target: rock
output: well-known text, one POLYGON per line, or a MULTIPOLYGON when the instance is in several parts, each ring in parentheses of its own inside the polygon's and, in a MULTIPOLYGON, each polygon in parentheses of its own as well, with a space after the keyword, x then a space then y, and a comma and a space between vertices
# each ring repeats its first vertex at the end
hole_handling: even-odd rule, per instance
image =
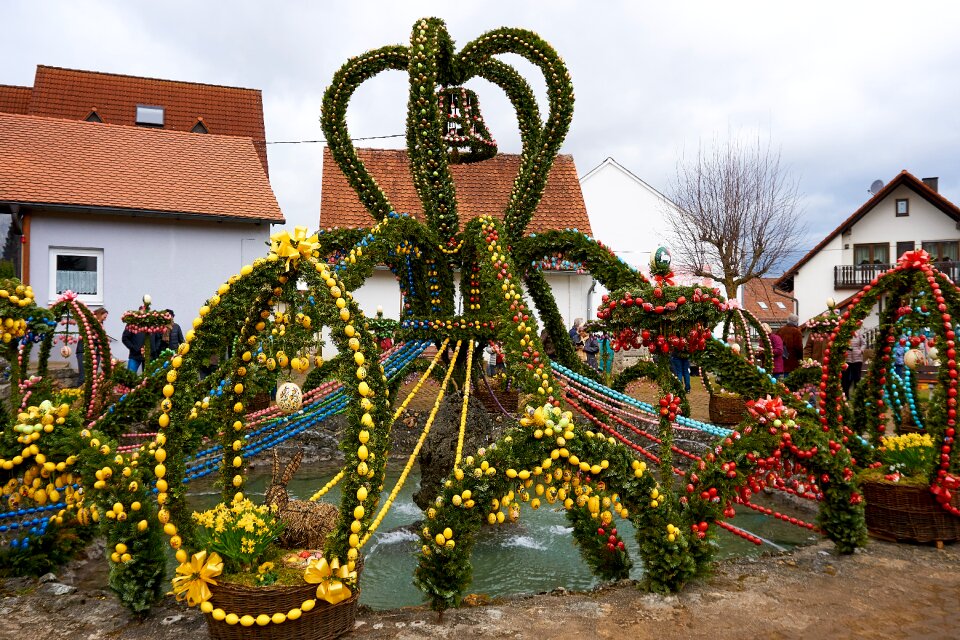
POLYGON ((71 594, 77 591, 76 587, 56 582, 48 582, 41 587, 39 591, 50 595, 59 597, 71 594))
POLYGON ((174 615, 168 616, 162 619, 160 623, 161 625, 168 626, 179 622, 184 619, 184 616, 180 614, 176 614, 174 615))
POLYGON ((57 576, 53 573, 47 573, 39 578, 39 583, 44 584, 57 581, 57 576))

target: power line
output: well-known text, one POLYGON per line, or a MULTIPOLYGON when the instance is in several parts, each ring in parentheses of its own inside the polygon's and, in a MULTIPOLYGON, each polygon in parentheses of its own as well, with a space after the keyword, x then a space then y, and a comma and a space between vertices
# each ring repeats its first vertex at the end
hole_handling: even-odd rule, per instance
MULTIPOLYGON (((281 141, 267 141, 266 144, 302 144, 325 143, 328 141, 321 139, 315 140, 303 140, 281 141)), ((389 135, 374 136, 351 138, 350 141, 361 141, 383 139, 405 137, 406 134, 391 134, 389 135)))

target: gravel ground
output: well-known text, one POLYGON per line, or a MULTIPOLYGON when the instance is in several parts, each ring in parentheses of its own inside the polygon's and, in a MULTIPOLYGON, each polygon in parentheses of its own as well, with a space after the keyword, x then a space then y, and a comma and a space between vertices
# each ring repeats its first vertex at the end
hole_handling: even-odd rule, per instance
MULTIPOLYGON (((939 550, 932 546, 902 545, 873 541, 864 551, 848 556, 836 556, 830 543, 823 542, 782 555, 720 562, 712 576, 692 583, 681 594, 663 597, 642 592, 631 582, 621 582, 584 593, 557 592, 491 601, 478 594, 469 600, 485 604, 447 611, 441 619, 427 608, 407 608, 383 612, 361 611, 351 638, 388 639, 441 638, 656 638, 660 640, 699 638, 794 638, 806 640, 824 638, 960 638, 960 546, 951 545, 939 550)), ((43 584, 34 579, 0 581, 0 638, 175 640, 206 637, 202 616, 167 599, 143 620, 133 619, 103 588, 103 562, 93 558, 76 563, 55 579, 43 584)))

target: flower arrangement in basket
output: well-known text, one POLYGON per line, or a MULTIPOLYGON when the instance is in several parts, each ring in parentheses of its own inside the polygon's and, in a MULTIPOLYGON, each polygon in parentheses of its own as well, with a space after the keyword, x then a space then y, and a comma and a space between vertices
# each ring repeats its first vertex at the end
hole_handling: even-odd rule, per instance
POLYGON ((230 503, 220 503, 211 509, 193 514, 197 541, 202 550, 188 558, 186 552, 177 554, 181 564, 173 581, 173 591, 177 598, 200 608, 207 618, 210 637, 217 639, 246 638, 335 638, 353 628, 358 597, 357 572, 316 550, 293 548, 299 546, 320 546, 336 521, 336 508, 326 503, 291 500, 286 493, 286 484, 300 463, 300 451, 282 471, 275 455, 273 483, 266 494, 267 504, 258 505, 238 493, 230 503))
MULTIPOLYGON (((880 538, 921 542, 960 540, 960 518, 950 514, 939 505, 929 488, 930 476, 939 457, 930 434, 906 433, 900 435, 883 437, 877 451, 879 460, 860 474, 866 503, 866 521, 869 532, 880 538)), ((952 499, 955 506, 960 501, 955 494, 952 499)))
POLYGON ((885 471, 884 479, 893 482, 898 482, 902 480, 908 483, 927 485, 929 476, 935 461, 932 438, 929 434, 909 433, 900 435, 882 437, 878 452, 881 465, 880 470, 885 471))

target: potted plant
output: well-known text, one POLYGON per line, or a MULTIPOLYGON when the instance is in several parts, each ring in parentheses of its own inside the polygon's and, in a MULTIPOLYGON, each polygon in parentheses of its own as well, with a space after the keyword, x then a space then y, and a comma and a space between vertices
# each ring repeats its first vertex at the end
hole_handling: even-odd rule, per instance
POLYGON ((283 550, 277 544, 286 525, 276 504, 258 505, 238 494, 231 503, 220 503, 211 509, 193 514, 198 543, 202 549, 191 557, 179 556, 182 562, 173 581, 173 593, 192 606, 198 606, 207 617, 209 636, 215 639, 256 638, 302 638, 316 639, 335 638, 353 629, 358 593, 356 586, 356 572, 340 566, 336 559, 329 564, 321 551, 303 549, 283 550))
MULTIPOLYGON (((878 461, 860 474, 866 505, 866 521, 869 532, 876 537, 895 541, 942 542, 960 539, 960 518, 949 513, 938 504, 930 490, 930 477, 938 457, 931 436, 925 433, 907 433, 899 435, 882 437, 878 452, 878 461)), ((954 495, 951 501, 954 506, 960 504, 958 496, 954 495)))

